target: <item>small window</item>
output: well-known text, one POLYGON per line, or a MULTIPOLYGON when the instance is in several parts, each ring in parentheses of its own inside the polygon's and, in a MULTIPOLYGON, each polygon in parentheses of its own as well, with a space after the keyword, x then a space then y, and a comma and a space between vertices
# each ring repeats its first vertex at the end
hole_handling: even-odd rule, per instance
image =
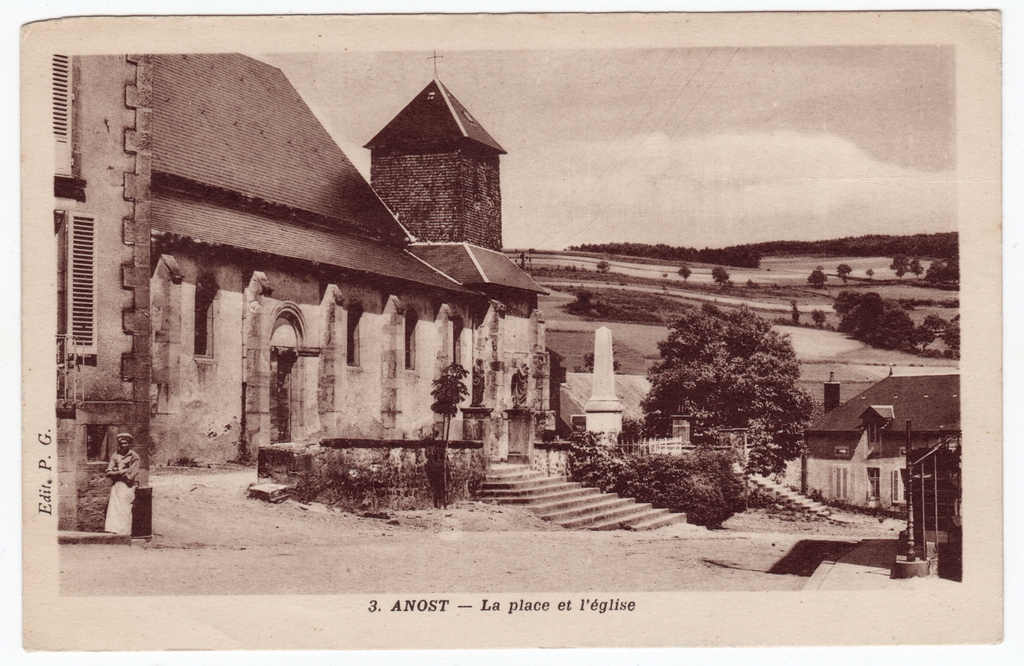
POLYGON ((868 500, 874 501, 880 498, 880 468, 867 468, 868 488, 868 500))
POLYGON ((416 363, 416 328, 418 321, 418 315, 413 309, 407 309, 405 316, 405 332, 404 336, 405 350, 405 368, 409 370, 415 369, 416 363))
POLYGON ((86 426, 86 459, 89 461, 101 461, 109 459, 108 435, 109 427, 105 425, 90 424, 86 426))
POLYGON ((212 357, 214 352, 214 301, 217 295, 218 287, 215 279, 211 274, 207 273, 202 275, 197 282, 195 295, 194 346, 194 356, 205 357, 212 357))
POLYGON ((868 441, 869 445, 877 445, 881 443, 881 428, 879 423, 871 422, 867 424, 868 441))
POLYGON ((845 446, 836 446, 835 449, 835 457, 849 457, 849 447, 845 446))
POLYGON ((70 250, 70 325, 74 347, 86 350, 95 349, 95 220, 90 218, 74 216, 72 222, 70 250))
POLYGON ((360 362, 360 323, 363 312, 362 307, 356 304, 350 307, 347 314, 346 339, 346 358, 348 366, 359 366, 360 362))
POLYGON ((71 121, 72 100, 71 69, 70 57, 64 55, 54 55, 52 59, 52 111, 53 131, 55 143, 55 171, 56 175, 72 176, 71 121))
POLYGON ((461 341, 464 325, 462 318, 457 317, 452 320, 452 363, 462 365, 462 348, 461 341))

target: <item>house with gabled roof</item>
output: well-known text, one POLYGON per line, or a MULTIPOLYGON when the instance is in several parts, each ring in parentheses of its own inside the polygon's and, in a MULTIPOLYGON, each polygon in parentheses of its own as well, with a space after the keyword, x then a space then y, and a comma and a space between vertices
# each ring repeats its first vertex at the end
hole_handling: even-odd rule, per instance
POLYGON ((549 420, 548 361, 536 295, 544 291, 502 254, 498 157, 505 152, 439 81, 434 81, 368 144, 372 151, 372 184, 363 179, 280 69, 238 53, 53 57, 55 238, 58 255, 58 425, 61 528, 96 529, 109 489, 102 476, 114 433, 130 431, 143 461, 142 486, 151 464, 243 460, 269 444, 321 440, 415 440, 430 436, 437 420, 430 408, 431 381, 453 360, 473 369, 472 392, 452 427, 453 436, 477 439, 490 461, 529 457, 533 434, 549 420))
POLYGON ((927 449, 960 431, 959 374, 890 376, 841 404, 838 382, 830 382, 825 385, 825 413, 810 424, 804 432, 806 448, 805 472, 807 490, 819 491, 825 498, 861 506, 893 507, 905 504, 903 479, 900 472, 905 468, 908 452, 927 449))

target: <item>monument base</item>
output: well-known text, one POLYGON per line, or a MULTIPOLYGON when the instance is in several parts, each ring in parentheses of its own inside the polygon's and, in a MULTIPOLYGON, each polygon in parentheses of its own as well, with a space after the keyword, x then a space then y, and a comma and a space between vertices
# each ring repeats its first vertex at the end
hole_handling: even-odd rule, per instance
POLYGON ((599 411, 599 412, 586 412, 586 431, 596 433, 618 433, 622 431, 622 411, 599 411))

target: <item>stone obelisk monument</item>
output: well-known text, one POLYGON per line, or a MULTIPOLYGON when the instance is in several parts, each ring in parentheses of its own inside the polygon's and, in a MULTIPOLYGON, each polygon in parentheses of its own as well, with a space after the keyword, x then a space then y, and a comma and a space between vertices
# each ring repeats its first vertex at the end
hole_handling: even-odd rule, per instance
POLYGON ((612 332, 606 327, 599 327, 595 333, 594 361, 592 395, 585 406, 586 418, 586 429, 591 432, 612 435, 608 441, 613 441, 622 428, 622 404, 616 395, 612 340, 612 332))

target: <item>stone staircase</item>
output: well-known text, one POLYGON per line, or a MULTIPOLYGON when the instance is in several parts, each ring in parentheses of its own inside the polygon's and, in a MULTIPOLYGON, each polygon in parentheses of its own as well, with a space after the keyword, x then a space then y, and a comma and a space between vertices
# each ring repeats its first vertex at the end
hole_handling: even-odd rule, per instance
POLYGON ((665 509, 654 509, 651 504, 637 503, 634 499, 622 498, 555 477, 549 477, 522 464, 494 464, 490 469, 481 489, 481 499, 494 503, 521 505, 532 510, 543 519, 570 529, 610 530, 615 529, 646 530, 654 529, 686 520, 685 513, 672 513, 665 509))
POLYGON ((816 501, 810 499, 796 491, 765 477, 757 475, 751 475, 747 477, 751 483, 768 492, 773 494, 783 503, 791 507, 834 520, 838 520, 833 514, 833 508, 816 501))

